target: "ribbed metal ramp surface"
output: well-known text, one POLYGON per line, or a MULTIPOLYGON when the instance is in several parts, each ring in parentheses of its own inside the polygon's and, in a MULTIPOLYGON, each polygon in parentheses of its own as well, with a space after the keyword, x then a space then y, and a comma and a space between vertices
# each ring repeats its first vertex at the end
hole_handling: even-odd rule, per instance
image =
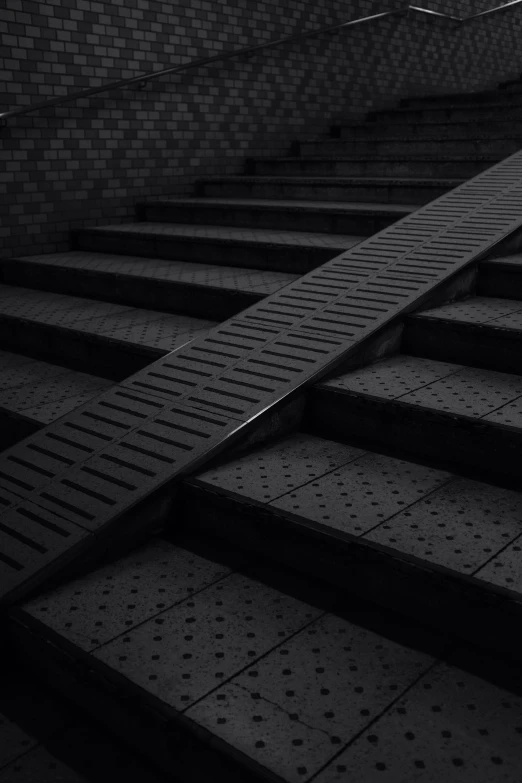
POLYGON ((112 539, 125 529, 125 513, 160 486, 195 469, 228 444, 266 410, 303 385, 318 379, 368 336, 414 305, 435 287, 522 225, 522 153, 518 153, 356 246, 201 337, 161 359, 104 394, 4 453, 0 460, 0 502, 5 508, 0 525, 0 565, 3 602, 17 599, 65 563, 110 535, 112 539))

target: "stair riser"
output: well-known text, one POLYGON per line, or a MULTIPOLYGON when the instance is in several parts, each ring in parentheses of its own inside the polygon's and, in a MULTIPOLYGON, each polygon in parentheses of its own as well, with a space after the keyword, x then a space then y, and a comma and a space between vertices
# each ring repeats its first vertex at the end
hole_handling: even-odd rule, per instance
POLYGON ((508 83, 510 84, 501 85, 499 89, 499 95, 518 95, 522 94, 522 81, 518 79, 508 83))
POLYGON ((425 156, 433 154, 443 156, 465 156, 472 157, 476 154, 485 154, 498 155, 502 157, 510 155, 518 151, 522 146, 522 135, 519 139, 490 140, 486 139, 464 139, 460 140, 446 139, 399 141, 388 140, 374 141, 368 140, 334 141, 324 142, 318 141, 304 142, 299 145, 299 155, 303 157, 310 156, 324 157, 362 155, 360 156, 385 155, 425 156))
POLYGON ((337 213, 324 213, 323 210, 298 212, 282 207, 277 210, 266 210, 237 206, 224 210, 195 205, 191 207, 165 206, 148 206, 144 211, 144 218, 139 218, 151 222, 175 222, 185 224, 232 226, 265 229, 274 229, 346 234, 369 235, 381 230, 404 215, 390 216, 356 215, 337 213))
POLYGON ((522 120, 514 120, 510 122, 469 122, 446 124, 419 124, 415 122, 391 123, 380 122, 375 124, 367 123, 358 127, 348 127, 344 126, 340 128, 340 138, 348 140, 357 139, 388 138, 414 137, 418 139, 436 139, 446 136, 459 139, 467 139, 475 133, 493 140, 500 140, 509 135, 516 134, 522 135, 522 120))
MULTIPOLYGON (((489 90, 481 93, 474 93, 434 95, 423 97, 405 99, 400 102, 401 107, 416 108, 424 108, 431 105, 439 107, 444 107, 445 105, 466 104, 479 104, 495 102, 503 100, 504 90, 489 90)), ((506 101, 510 100, 506 96, 506 101)))
POLYGON ((0 451, 4 450, 11 447, 21 440, 33 434, 44 426, 44 425, 27 418, 22 415, 10 411, 0 410, 0 451))
POLYGON ((332 184, 298 185, 291 183, 246 183, 204 183, 204 195, 209 197, 287 199, 322 201, 410 204, 425 204, 447 192, 448 188, 427 185, 423 185, 415 187, 407 184, 379 185, 337 185, 332 184))
POLYGON ((259 294, 180 283, 171 283, 167 281, 81 270, 29 263, 18 260, 0 261, 0 278, 3 283, 76 296, 147 309, 186 315, 219 321, 231 317, 265 297, 259 294))
POLYGON ((463 162, 446 161, 441 157, 440 161, 407 160, 391 161, 376 161, 308 160, 304 158, 293 161, 256 161, 254 175, 265 176, 295 176, 402 177, 471 178, 493 165, 496 161, 478 162, 472 160, 463 162))
POLYGON ((456 635, 479 646, 515 657, 518 653, 512 629, 522 620, 522 607, 502 597, 492 597, 482 586, 464 578, 453 578, 443 570, 428 570, 417 563, 413 558, 399 557, 392 551, 365 544, 359 539, 338 533, 323 533, 319 526, 254 503, 245 504, 227 495, 203 490, 189 483, 184 486, 184 521, 193 534, 200 533, 207 540, 218 539, 306 575, 310 580, 319 579, 337 588, 351 600, 355 596, 395 611, 414 620, 456 635))
POLYGON ((85 372, 119 382, 164 355, 166 351, 140 346, 125 345, 121 342, 60 328, 1 316, 0 321, 0 349, 29 356, 75 370, 85 372))
POLYGON ((475 325, 450 321, 445 322, 422 318, 406 317, 403 335, 402 352, 435 360, 522 375, 522 334, 515 330, 510 330, 484 325, 475 325))
POLYGON ((384 123, 399 124, 419 121, 424 122, 433 121, 437 122, 452 121, 475 122, 479 123, 502 120, 507 122, 513 120, 522 121, 522 105, 519 109, 511 103, 489 108, 486 104, 482 107, 456 108, 437 108, 413 109, 406 112, 389 111, 376 113, 368 118, 384 123))
POLYGON ((479 266, 479 272, 477 286, 477 294, 484 296, 504 298, 522 300, 522 271, 520 267, 516 267, 498 264, 492 265, 484 264, 479 266))
POLYGON ((311 391, 305 413, 304 429, 322 438, 330 439, 434 466, 484 481, 503 486, 517 488, 520 483, 520 455, 522 447, 522 432, 473 419, 411 405, 316 387, 311 391))
MULTIPOLYGON (((111 680, 110 669, 89 655, 78 653, 79 647, 74 647, 72 653, 63 637, 55 634, 51 644, 45 632, 52 634, 48 627, 43 630, 27 620, 28 614, 8 619, 6 633, 10 648, 20 662, 50 690, 57 692, 80 709, 82 713, 134 752, 150 762, 154 781, 174 781, 172 770, 176 771, 176 780, 192 783, 221 779, 231 783, 268 783, 264 774, 241 753, 231 753, 228 744, 210 741, 211 734, 194 721, 173 710, 162 712, 157 699, 152 701, 141 688, 138 695, 129 680, 125 682, 111 680)), ((66 783, 64 775, 58 771, 46 780, 66 783)), ((67 774, 67 780, 81 780, 75 773, 73 778, 67 774)), ((95 751, 104 753, 104 746, 97 745, 95 751)), ((104 774, 99 783, 108 779, 104 774)), ((120 777, 121 769, 114 765, 120 777)), ((128 780, 128 776, 121 776, 122 780, 128 780)))
POLYGON ((304 274, 344 251, 319 247, 286 247, 266 244, 254 246, 238 243, 222 243, 210 241, 181 241, 175 238, 171 239, 139 238, 129 235, 110 235, 86 231, 77 232, 75 248, 83 250, 179 260, 275 271, 304 274))

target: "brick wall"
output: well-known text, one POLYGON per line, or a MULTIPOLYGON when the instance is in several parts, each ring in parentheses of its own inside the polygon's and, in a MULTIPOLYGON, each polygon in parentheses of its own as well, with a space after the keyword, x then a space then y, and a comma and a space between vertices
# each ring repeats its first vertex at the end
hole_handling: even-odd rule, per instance
MULTIPOLYGON (((263 53, 148 83, 146 88, 109 93, 14 120, 0 131, 0 251, 7 255, 57 251, 67 248, 70 228, 132 219, 135 201, 147 197, 190 192, 195 177, 240 173, 245 156, 287 153, 290 141, 324 133, 331 122, 412 94, 473 90, 522 72, 522 8, 461 27, 415 15, 410 18, 388 20, 263 53)), ((380 11, 404 6, 401 0, 181 0, 3 0, 7 8, 0 13, 2 110, 173 64, 380 11)), ((468 14, 488 8, 499 0, 422 0, 429 9, 468 14)))

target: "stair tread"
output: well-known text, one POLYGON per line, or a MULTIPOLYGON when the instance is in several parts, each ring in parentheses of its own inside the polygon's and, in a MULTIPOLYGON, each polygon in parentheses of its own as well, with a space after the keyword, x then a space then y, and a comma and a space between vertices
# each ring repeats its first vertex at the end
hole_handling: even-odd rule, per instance
MULTIPOLYGON (((324 138, 321 139, 315 138, 305 140, 300 144, 305 144, 318 143, 327 145, 330 144, 345 144, 360 143, 366 141, 369 145, 378 142, 386 142, 390 143, 401 142, 433 143, 431 142, 461 142, 490 141, 495 140, 491 135, 478 133, 474 132, 472 137, 462 137, 458 136, 454 137, 445 134, 440 137, 435 137, 428 139, 421 139, 415 135, 393 136, 373 136, 369 139, 362 138, 358 139, 324 138)), ((512 140, 518 141, 522 136, 522 132, 518 133, 502 133, 499 139, 512 140)))
MULTIPOLYGON (((409 162, 413 160, 417 162, 423 161, 430 162, 441 162, 492 161, 501 161, 501 156, 493 154, 488 154, 478 153, 474 155, 436 155, 427 153, 421 156, 415 156, 403 154, 382 154, 384 155, 373 154, 332 156, 328 158, 310 155, 303 157, 292 156, 275 158, 257 157, 250 159, 255 162, 300 162, 313 161, 318 162, 331 161, 346 161, 369 162, 373 161, 382 162, 409 162)), ((302 202, 308 204, 312 202, 302 202)))
POLYGON ((422 757, 427 767, 441 769, 441 749, 432 739, 451 727, 454 738, 445 760, 451 772, 451 756, 466 760, 459 769, 459 781, 490 781, 495 767, 490 757, 501 756, 506 780, 515 781, 519 772, 517 728, 522 710, 521 698, 441 660, 440 653, 413 649, 391 631, 387 636, 314 606, 158 538, 124 558, 32 600, 22 607, 22 618, 39 622, 40 633, 55 633, 72 644, 74 653, 90 652, 89 666, 94 675, 100 670, 127 699, 152 704, 170 716, 179 714, 241 754, 242 761, 264 778, 271 773, 286 781, 317 779, 323 782, 345 779, 346 771, 365 781, 384 760, 393 772, 404 770, 404 758, 422 757), (162 589, 161 604, 157 605, 157 589, 162 589), (100 623, 99 600, 105 605, 100 623), (487 726, 488 732, 483 737, 478 730, 487 726), (416 742, 407 732, 415 730, 416 742))
POLYGON ((219 492, 231 493, 247 502, 258 502, 275 513, 282 512, 312 523, 314 529, 324 533, 352 537, 380 545, 401 555, 412 556, 428 567, 442 567, 458 574, 473 575, 522 535, 520 516, 522 509, 522 494, 403 460, 335 443, 299 433, 249 455, 230 460, 224 465, 204 472, 191 481, 197 486, 205 486, 219 492), (285 481, 280 479, 284 469, 285 481))
POLYGON ((522 301, 483 296, 476 296, 416 313, 410 317, 414 319, 434 319, 444 321, 457 321, 470 324, 486 324, 493 326, 510 328, 522 330, 522 301))
MULTIPOLYGON (((490 110, 501 108, 507 109, 522 108, 522 104, 515 104, 510 101, 492 101, 485 103, 473 104, 450 102, 446 104, 438 103, 432 105, 426 108, 427 111, 441 110, 442 111, 449 109, 471 111, 482 111, 486 112, 490 110)), ((392 109, 382 110, 383 113, 392 113, 404 114, 417 113, 424 110, 419 107, 408 107, 400 106, 392 109)), ((379 110, 378 114, 382 113, 379 110)))
POLYGON ((92 399, 112 385, 112 382, 103 378, 9 352, 0 350, 0 410, 7 412, 20 414, 42 425, 51 423, 80 405, 92 399))
POLYGON ((388 185, 397 184, 420 185, 446 185, 457 186, 466 180, 461 178, 421 177, 363 177, 357 176, 353 177, 339 176, 283 176, 271 175, 259 176, 241 175, 239 176, 213 177, 201 180, 205 183, 263 183, 268 182, 298 184, 329 184, 340 185, 344 184, 357 185, 388 185))
POLYGON ((371 365, 338 376, 322 383, 321 387, 373 396, 385 400, 394 400, 405 404, 471 418, 494 424, 506 424, 518 429, 522 428, 522 376, 399 354, 371 365))
POLYGON ((176 315, 108 303, 62 294, 57 294, 20 287, 0 284, 0 315, 75 331, 105 339, 116 340, 126 344, 141 345, 162 350, 167 352, 185 343, 197 335, 201 335, 216 325, 216 322, 184 315, 176 315))
MULTIPOLYGON (((270 199, 221 198, 200 197, 202 198, 167 198, 145 202, 148 206, 163 205, 187 205, 196 209, 200 206, 209 207, 250 207, 271 210, 289 209, 297 211, 314 212, 331 212, 340 211, 345 214, 354 212, 389 213, 400 215, 409 214, 418 209, 419 205, 409 204, 392 204, 384 202, 361 202, 309 201, 270 199)), ((303 160, 301 157, 287 160, 303 160)))
MULTIPOLYGON (((463 124, 468 125, 475 125, 482 122, 489 123, 505 123, 511 121, 516 122, 518 118, 496 118, 494 119, 485 117, 483 118, 457 119, 443 118, 439 120, 435 119, 416 119, 412 121, 402 120, 398 122, 391 122, 392 125, 411 124, 414 122, 415 126, 447 125, 451 126, 463 124)), ((366 123, 341 122, 337 124, 343 127, 355 127, 362 128, 367 126, 366 123)), ((376 118, 367 124, 371 127, 377 127, 382 123, 390 122, 387 118, 381 119, 376 118)))
POLYGON ((512 254, 514 255, 505 256, 494 258, 488 259, 480 263, 484 265, 509 265, 517 267, 522 267, 522 254, 512 254))
POLYGON ((216 240, 231 243, 242 242, 259 245, 266 244, 290 246, 315 247, 330 247, 342 250, 347 249, 362 241, 365 237, 351 235, 331 234, 281 230, 199 225, 146 222, 110 225, 88 229, 89 232, 110 234, 119 233, 148 236, 180 238, 185 238, 195 240, 216 240))
POLYGON ((19 259, 25 262, 87 271, 157 280, 172 283, 196 285, 214 288, 222 288, 264 294, 273 293, 299 277, 289 273, 196 263, 102 253, 93 253, 85 251, 70 251, 59 253, 30 256, 19 259))

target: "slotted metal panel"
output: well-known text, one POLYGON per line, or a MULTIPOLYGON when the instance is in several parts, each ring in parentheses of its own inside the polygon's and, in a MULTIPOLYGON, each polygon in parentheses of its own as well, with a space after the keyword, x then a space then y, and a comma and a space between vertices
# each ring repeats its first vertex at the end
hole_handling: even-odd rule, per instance
MULTIPOLYGON (((117 387, 9 450, 0 459, 0 490, 7 489, 6 506, 30 502, 97 536, 108 527, 115 531, 124 512, 163 483, 200 466, 264 411, 303 385, 318 380, 359 343, 394 318, 412 309, 422 296, 522 225, 522 153, 518 153, 337 257, 207 333, 158 360, 117 387)), ((9 568, 5 569, 4 599, 22 594, 26 580, 22 569, 14 582, 9 568)), ((42 553, 42 574, 50 558, 42 553)), ((33 572, 39 571, 35 557, 33 572)))

